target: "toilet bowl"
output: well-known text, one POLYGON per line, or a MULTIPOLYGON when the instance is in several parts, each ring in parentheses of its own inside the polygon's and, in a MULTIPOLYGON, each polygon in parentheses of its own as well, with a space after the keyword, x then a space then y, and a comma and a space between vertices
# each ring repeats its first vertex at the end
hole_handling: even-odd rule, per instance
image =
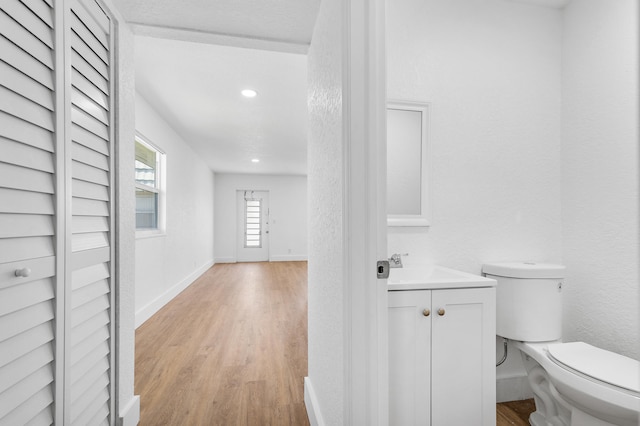
POLYGON ((559 265, 528 263, 496 263, 484 265, 483 272, 487 277, 497 280, 497 335, 513 340, 516 348, 520 350, 534 395, 536 410, 530 417, 529 422, 534 426, 640 426, 640 362, 581 342, 561 342, 561 301, 564 267, 559 265))
POLYGON ((529 382, 534 392, 536 411, 531 415, 530 422, 533 426, 561 425, 590 426, 594 425, 638 426, 640 419, 640 374, 638 361, 580 342, 563 343, 558 341, 551 342, 515 342, 515 347, 521 351, 529 382))

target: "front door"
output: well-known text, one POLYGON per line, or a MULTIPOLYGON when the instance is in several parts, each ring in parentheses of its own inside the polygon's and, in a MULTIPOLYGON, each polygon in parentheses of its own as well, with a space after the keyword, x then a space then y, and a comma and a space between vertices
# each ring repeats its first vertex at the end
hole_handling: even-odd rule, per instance
POLYGON ((268 191, 257 191, 248 190, 244 191, 237 191, 237 262, 257 262, 269 260, 269 195, 268 191))

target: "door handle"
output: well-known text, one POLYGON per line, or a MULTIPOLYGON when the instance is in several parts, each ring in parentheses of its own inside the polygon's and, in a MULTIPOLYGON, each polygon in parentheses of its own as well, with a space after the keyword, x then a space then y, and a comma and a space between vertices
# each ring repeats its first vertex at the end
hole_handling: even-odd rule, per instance
POLYGON ((18 277, 29 277, 31 274, 31 269, 24 267, 26 268, 23 268, 15 270, 15 276, 18 277))

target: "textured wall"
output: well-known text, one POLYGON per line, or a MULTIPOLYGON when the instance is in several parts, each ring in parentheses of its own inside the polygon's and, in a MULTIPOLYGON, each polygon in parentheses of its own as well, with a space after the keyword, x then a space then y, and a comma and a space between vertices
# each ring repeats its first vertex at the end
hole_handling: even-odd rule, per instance
POLYGON ((308 377, 315 390, 321 414, 327 425, 341 425, 344 421, 344 384, 343 379, 344 355, 343 274, 343 229, 342 225, 343 199, 342 93, 341 0, 324 0, 321 4, 312 42, 308 56, 309 135, 308 150, 309 254, 308 277, 308 377))
POLYGON ((563 137, 562 166, 564 260, 567 267, 564 304, 564 335, 566 340, 582 340, 598 346, 640 359, 639 329, 638 216, 638 6, 635 0, 574 0, 565 11, 564 21, 563 92, 563 137))
POLYGON ((135 332, 135 220, 134 156, 135 108, 135 89, 134 50, 133 35, 115 8, 110 8, 116 16, 118 30, 117 43, 117 103, 116 107, 117 133, 116 169, 117 189, 116 222, 118 243, 116 269, 118 289, 116 302, 118 335, 116 344, 118 357, 117 386, 119 416, 128 415, 127 420, 139 418, 139 411, 130 405, 135 403, 134 394, 135 332))
POLYGON ((389 228, 388 253, 409 252, 406 263, 435 263, 479 274, 482 264, 489 261, 510 260, 561 261, 560 164, 560 117, 561 15, 558 10, 496 0, 405 0, 388 3, 388 98, 431 102, 431 120, 430 133, 431 227, 427 229, 389 228))
MULTIPOLYGON (((483 263, 508 260, 561 261, 561 192, 560 142, 561 130, 560 110, 561 70, 561 11, 553 9, 498 0, 404 0, 388 2, 388 98, 430 102, 430 228, 388 228, 388 253, 410 253, 404 264, 433 263, 479 274, 483 263)), ((525 374, 519 355, 512 350, 507 362, 497 370, 498 379, 521 377, 525 374)), ((519 380, 501 382, 498 388, 498 400, 508 400, 516 394, 525 396, 528 391, 519 380)), ((497 357, 502 356, 502 339, 497 339, 497 357)))
POLYGON ((216 262, 235 262, 237 255, 237 231, 238 227, 237 190, 269 191, 269 259, 273 261, 294 260, 306 260, 308 247, 307 230, 307 176, 281 175, 234 174, 216 173, 215 184, 215 256, 216 262))
POLYGON ((214 177, 212 172, 190 147, 138 93, 136 99, 136 130, 166 154, 166 234, 156 237, 136 239, 136 286, 135 290, 136 312, 138 317, 145 319, 201 274, 214 261, 214 177))

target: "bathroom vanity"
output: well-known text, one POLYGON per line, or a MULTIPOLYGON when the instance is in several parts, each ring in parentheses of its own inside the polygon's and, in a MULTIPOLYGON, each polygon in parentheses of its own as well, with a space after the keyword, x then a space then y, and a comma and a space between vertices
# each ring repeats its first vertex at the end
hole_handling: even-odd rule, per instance
POLYGON ((495 280, 436 266, 425 267, 392 269, 388 282, 389 346, 389 425, 496 425, 495 328, 495 280))

